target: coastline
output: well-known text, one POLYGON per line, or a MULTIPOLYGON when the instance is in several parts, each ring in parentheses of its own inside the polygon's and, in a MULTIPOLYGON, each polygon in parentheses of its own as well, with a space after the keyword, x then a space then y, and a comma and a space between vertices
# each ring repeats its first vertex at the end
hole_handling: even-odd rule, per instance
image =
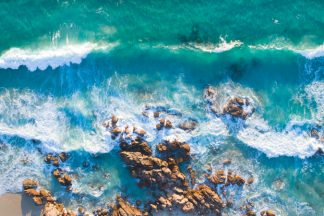
POLYGON ((1 214, 8 216, 39 216, 41 208, 35 205, 31 199, 25 195, 20 193, 7 193, 0 196, 0 210, 1 214))

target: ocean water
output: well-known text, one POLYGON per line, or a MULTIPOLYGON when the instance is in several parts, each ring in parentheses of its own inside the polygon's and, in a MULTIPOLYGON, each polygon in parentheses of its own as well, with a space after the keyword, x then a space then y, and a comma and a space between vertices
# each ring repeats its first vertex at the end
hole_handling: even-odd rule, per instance
POLYGON ((120 158, 118 144, 101 124, 113 114, 120 116, 120 123, 140 126, 148 132, 146 138, 152 147, 169 136, 175 136, 190 143, 192 151, 191 165, 197 171, 198 183, 203 183, 207 163, 215 169, 223 169, 222 160, 231 159, 233 163, 225 168, 235 170, 244 177, 254 176, 255 182, 250 186, 246 186, 241 190, 233 189, 234 206, 225 210, 224 215, 241 215, 239 207, 249 201, 253 202, 257 211, 270 208, 280 215, 308 215, 320 216, 324 214, 324 156, 315 152, 324 148, 324 141, 310 136, 311 129, 317 128, 320 137, 324 137, 324 2, 319 0, 305 1, 240 1, 138 1, 134 0, 104 1, 41 1, 18 0, 14 1, 0 1, 0 148, 0 194, 21 191, 21 181, 27 177, 37 178, 41 184, 52 190, 57 198, 73 209, 82 204, 90 210, 113 200, 117 194, 125 195, 132 204, 138 199, 145 201, 152 199, 150 190, 139 188, 120 158), (256 109, 255 113, 244 122, 214 115, 203 97, 203 89, 209 85, 215 87, 219 93, 217 100, 222 106, 230 96, 244 96, 250 98, 256 109), (67 193, 51 175, 51 167, 43 162, 44 153, 67 151, 71 156, 63 167, 78 178, 73 179, 73 193, 67 193), (175 126, 185 119, 192 118, 199 122, 197 129, 187 133, 177 128, 159 132, 155 130, 156 119, 143 117, 142 113, 147 106, 154 108, 163 108, 174 114, 169 116, 175 126), (84 162, 90 163, 88 167, 82 166, 84 162))

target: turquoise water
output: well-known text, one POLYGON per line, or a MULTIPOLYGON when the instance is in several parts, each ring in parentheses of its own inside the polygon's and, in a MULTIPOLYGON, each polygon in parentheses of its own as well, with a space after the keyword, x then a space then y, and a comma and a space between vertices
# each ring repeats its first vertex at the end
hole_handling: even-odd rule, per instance
POLYGON ((214 170, 223 168, 222 161, 230 157, 232 163, 228 168, 236 171, 244 177, 254 176, 255 182, 238 193, 235 189, 234 206, 225 210, 228 215, 241 215, 239 207, 248 201, 253 201, 256 211, 271 208, 279 215, 323 215, 324 185, 324 156, 314 153, 320 148, 324 148, 323 141, 310 137, 310 130, 315 127, 323 138, 324 102, 324 5, 322 1, 237 1, 4 1, 0 2, 0 117, 0 160, 0 194, 21 191, 21 180, 27 177, 37 178, 45 186, 53 190, 58 198, 72 208, 82 205, 90 209, 114 200, 115 194, 124 194, 133 204, 138 199, 145 201, 152 199, 150 190, 139 188, 120 158, 118 144, 102 126, 102 122, 114 114, 119 115, 122 124, 134 124, 143 127, 148 133, 148 141, 153 147, 167 136, 176 134, 190 143, 193 157, 191 163, 198 174, 198 183, 203 183, 206 164, 211 163, 214 170), (220 92, 219 103, 230 96, 245 96, 251 98, 257 111, 244 123, 231 121, 212 114, 203 98, 203 90, 208 85, 212 85, 220 92), (182 117, 176 116, 170 117, 175 125, 183 119, 193 118, 199 121, 199 127, 187 134, 177 128, 158 134, 154 129, 157 120, 141 116, 146 105, 159 106, 182 113, 182 117), (68 151, 72 156, 64 165, 69 172, 78 176, 73 182, 73 193, 66 193, 51 176, 51 168, 43 162, 43 155, 47 152, 57 152, 68 151), (82 165, 85 161, 89 163, 89 168, 82 165))

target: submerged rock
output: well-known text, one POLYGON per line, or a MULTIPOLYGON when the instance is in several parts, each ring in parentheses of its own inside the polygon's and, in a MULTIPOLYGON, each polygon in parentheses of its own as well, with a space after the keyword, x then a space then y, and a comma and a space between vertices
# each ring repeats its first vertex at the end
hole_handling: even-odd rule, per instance
POLYGON ((193 130, 197 127, 198 123, 196 120, 195 120, 188 119, 184 121, 179 124, 179 128, 183 129, 184 130, 189 131, 193 130))

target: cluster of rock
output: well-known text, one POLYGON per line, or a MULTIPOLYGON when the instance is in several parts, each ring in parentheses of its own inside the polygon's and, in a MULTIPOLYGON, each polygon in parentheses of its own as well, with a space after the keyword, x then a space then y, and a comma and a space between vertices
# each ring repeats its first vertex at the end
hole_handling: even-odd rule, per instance
POLYGON ((213 183, 213 184, 218 185, 224 184, 225 186, 230 185, 236 185, 241 186, 245 184, 245 179, 231 171, 229 171, 228 170, 227 175, 224 170, 217 170, 217 171, 208 177, 208 180, 213 183))
POLYGON ((52 196, 51 192, 47 190, 42 188, 38 190, 39 183, 37 181, 30 179, 25 179, 22 184, 23 184, 23 188, 25 193, 29 196, 32 197, 33 200, 36 205, 44 205, 41 211, 41 216, 76 216, 76 214, 72 211, 66 209, 63 204, 57 202, 55 198, 55 197, 52 196))
POLYGON ((56 167, 52 172, 53 175, 61 185, 66 186, 66 191, 72 191, 72 177, 65 171, 59 167, 60 165, 68 159, 68 154, 67 154, 64 152, 63 152, 59 154, 58 155, 49 153, 45 156, 44 161, 49 164, 51 164, 56 167))
POLYGON ((204 97, 209 104, 212 111, 216 114, 223 115, 228 114, 234 117, 245 119, 249 116, 254 112, 254 108, 250 102, 248 98, 244 98, 239 96, 229 98, 225 104, 221 104, 219 100, 219 98, 217 90, 210 86, 208 86, 204 91, 204 97))
POLYGON ((177 140, 165 140, 164 142, 157 145, 157 149, 160 154, 160 157, 164 159, 174 158, 173 159, 178 163, 182 163, 180 162, 186 161, 190 159, 190 145, 184 142, 181 142, 177 140))

